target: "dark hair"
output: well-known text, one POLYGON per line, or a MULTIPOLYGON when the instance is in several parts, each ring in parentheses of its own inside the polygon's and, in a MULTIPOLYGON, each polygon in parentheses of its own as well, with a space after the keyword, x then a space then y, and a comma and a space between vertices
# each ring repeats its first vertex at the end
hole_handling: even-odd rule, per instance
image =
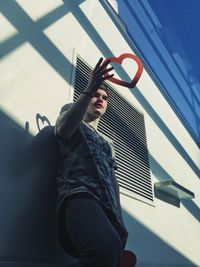
MULTIPOLYGON (((111 94, 111 93, 108 86, 104 83, 103 82, 99 88, 100 89, 104 90, 107 94, 108 96, 108 100, 110 98, 111 94)), ((68 103, 63 106, 62 107, 59 114, 60 114, 66 111, 73 103, 68 103)))
POLYGON ((111 94, 111 93, 108 86, 104 83, 103 82, 99 88, 100 89, 104 90, 107 94, 109 99, 111 94))

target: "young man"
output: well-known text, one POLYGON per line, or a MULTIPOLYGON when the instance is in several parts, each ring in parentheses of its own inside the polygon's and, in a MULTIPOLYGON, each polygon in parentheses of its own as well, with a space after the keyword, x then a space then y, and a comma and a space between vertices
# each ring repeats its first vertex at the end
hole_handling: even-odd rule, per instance
POLYGON ((114 173, 115 165, 111 140, 98 132, 97 128, 99 120, 106 111, 109 98, 109 93, 107 88, 101 84, 113 74, 105 78, 104 74, 112 70, 113 68, 104 69, 109 62, 102 64, 103 59, 101 58, 92 72, 89 82, 86 89, 75 103, 66 105, 61 109, 61 113, 56 122, 56 132, 62 157, 59 165, 57 178, 58 198, 58 206, 60 225, 60 241, 62 246, 66 252, 79 259, 78 267, 119 267, 121 254, 126 243, 127 233, 123 222, 120 205, 118 184, 114 173))

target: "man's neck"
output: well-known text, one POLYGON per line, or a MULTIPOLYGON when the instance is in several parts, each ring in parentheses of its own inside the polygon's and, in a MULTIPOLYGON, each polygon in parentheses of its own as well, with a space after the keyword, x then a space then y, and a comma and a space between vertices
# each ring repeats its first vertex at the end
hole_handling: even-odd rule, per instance
POLYGON ((95 118, 97 119, 92 120, 92 118, 90 118, 87 116, 85 116, 83 120, 95 129, 97 130, 98 125, 100 118, 95 118))
POLYGON ((97 130, 98 125, 99 121, 99 118, 93 121, 89 122, 86 122, 95 129, 97 130))

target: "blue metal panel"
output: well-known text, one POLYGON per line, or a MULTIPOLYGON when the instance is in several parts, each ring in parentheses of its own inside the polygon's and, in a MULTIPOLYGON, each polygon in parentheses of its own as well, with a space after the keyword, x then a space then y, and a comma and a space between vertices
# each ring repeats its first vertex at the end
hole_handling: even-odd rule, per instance
MULTIPOLYGON (((191 78, 186 69, 187 62, 182 61, 177 59, 177 53, 173 49, 173 39, 170 44, 166 37, 165 32, 169 29, 159 23, 159 21, 156 17, 147 1, 137 0, 132 1, 130 0, 118 0, 118 13, 126 25, 128 34, 137 47, 146 63, 152 71, 159 85, 159 88, 187 129, 197 144, 199 145, 200 141, 200 96, 195 84, 191 82, 191 78)), ((174 36, 174 42, 177 41, 174 36)))

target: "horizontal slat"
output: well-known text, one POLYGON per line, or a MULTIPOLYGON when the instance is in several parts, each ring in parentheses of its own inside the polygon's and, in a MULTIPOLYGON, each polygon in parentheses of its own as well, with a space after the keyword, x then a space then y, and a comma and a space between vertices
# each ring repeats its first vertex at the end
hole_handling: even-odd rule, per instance
MULTIPOLYGON (((126 142, 121 138, 115 134, 110 134, 109 137, 114 137, 113 140, 115 145, 115 149, 116 151, 118 150, 118 146, 120 146, 121 149, 123 149, 122 151, 130 153, 132 155, 134 153, 140 155, 140 159, 141 157, 148 165, 148 154, 147 150, 141 147, 140 145, 140 148, 137 144, 137 147, 134 142, 126 142)), ((103 133, 109 133, 109 131, 105 126, 103 133)))
POLYGON ((102 131, 106 131, 111 133, 116 133, 117 139, 120 140, 124 140, 125 145, 126 143, 133 146, 133 147, 137 148, 141 151, 145 151, 145 154, 147 154, 147 146, 138 138, 136 138, 133 132, 122 130, 122 127, 113 127, 111 126, 113 125, 109 124, 109 120, 103 122, 103 126, 101 121, 101 125, 97 128, 100 129, 102 131))
POLYGON ((142 188, 144 188, 145 191, 145 189, 150 192, 151 192, 151 186, 147 184, 141 183, 141 180, 140 179, 136 179, 136 178, 137 177, 132 175, 130 180, 130 175, 128 179, 127 177, 127 173, 122 171, 120 171, 118 172, 117 170, 116 175, 117 176, 119 177, 119 181, 124 180, 126 180, 127 183, 131 185, 131 184, 135 186, 137 185, 142 188))
POLYGON ((148 185, 152 184, 147 181, 151 180, 149 179, 150 175, 149 174, 145 169, 145 172, 143 167, 142 169, 142 166, 133 167, 137 164, 135 164, 130 168, 129 169, 129 165, 126 165, 121 162, 121 159, 118 159, 116 160, 118 169, 117 168, 116 172, 123 172, 129 177, 132 179, 132 177, 138 177, 141 183, 143 182, 148 183, 148 185))
POLYGON ((113 113, 118 114, 118 116, 123 118, 123 121, 126 117, 126 121, 129 121, 131 123, 134 118, 137 124, 142 126, 143 124, 143 115, 137 112, 130 112, 130 109, 128 108, 122 107, 119 99, 114 99, 112 96, 109 101, 108 109, 107 110, 107 114, 113 113))
POLYGON ((125 127, 128 129, 129 129, 130 134, 133 135, 133 134, 139 138, 143 143, 146 143, 144 130, 142 133, 141 130, 142 127, 141 127, 136 124, 134 120, 133 120, 131 124, 128 124, 128 122, 124 120, 122 124, 122 119, 117 119, 116 113, 115 115, 110 114, 110 116, 108 115, 103 118, 100 123, 100 127, 102 123, 106 121, 110 121, 110 123, 114 128, 125 127))
POLYGON ((119 182, 119 185, 131 192, 133 192, 139 195, 144 197, 145 198, 149 199, 149 200, 153 201, 153 197, 149 195, 145 194, 142 192, 136 189, 128 187, 130 186, 122 182, 119 182))
POLYGON ((143 117, 142 113, 141 113, 126 101, 126 99, 125 99, 120 95, 113 89, 109 86, 108 86, 113 94, 110 96, 112 96, 111 98, 111 102, 113 98, 114 100, 114 102, 121 108, 121 112, 125 111, 125 115, 128 111, 128 114, 133 115, 133 116, 138 118, 139 120, 142 119, 143 119, 143 117))
POLYGON ((129 147, 124 144, 120 144, 117 142, 115 142, 116 149, 116 155, 118 155, 123 158, 126 158, 132 161, 134 158, 134 164, 135 162, 139 165, 145 165, 145 167, 149 168, 149 164, 148 159, 144 153, 145 152, 140 153, 137 151, 133 151, 133 149, 129 149, 129 147))
POLYGON ((152 197, 151 190, 146 189, 148 188, 142 187, 138 184, 134 183, 136 184, 132 185, 131 184, 127 182, 127 180, 121 178, 119 181, 119 185, 126 185, 126 186, 130 188, 128 189, 134 190, 136 192, 140 192, 141 195, 145 197, 146 196, 148 196, 150 198, 152 197))
POLYGON ((114 100, 114 102, 112 98, 110 98, 108 107, 107 112, 107 114, 114 113, 118 115, 118 116, 123 118, 123 121, 126 117, 126 121, 132 122, 134 119, 137 124, 142 126, 143 124, 143 118, 141 114, 131 112, 130 114, 129 109, 123 108, 121 108, 120 102, 116 103, 118 100, 119 99, 114 100))
POLYGON ((146 143, 145 136, 140 133, 139 131, 141 131, 141 127, 140 129, 135 127, 135 129, 130 129, 133 127, 127 127, 127 125, 122 123, 119 121, 118 121, 111 116, 109 117, 107 117, 100 121, 99 130, 102 126, 103 127, 102 129, 106 126, 110 129, 108 130, 116 131, 120 130, 119 133, 123 138, 129 139, 131 140, 135 138, 135 139, 137 138, 146 148, 146 143), (125 136, 121 133, 124 132, 125 134, 125 136), (126 131, 125 129, 126 127, 126 131))

